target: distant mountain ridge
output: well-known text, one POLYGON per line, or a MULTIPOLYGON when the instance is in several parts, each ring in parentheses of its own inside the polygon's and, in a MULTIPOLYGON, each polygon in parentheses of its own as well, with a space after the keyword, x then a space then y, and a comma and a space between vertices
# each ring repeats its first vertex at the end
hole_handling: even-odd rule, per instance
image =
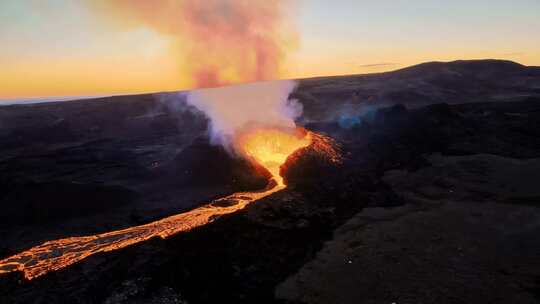
POLYGON ((410 107, 416 107, 436 103, 446 103, 453 104, 475 102, 508 101, 540 96, 540 67, 529 67, 511 61, 499 60, 460 60, 449 62, 428 62, 394 71, 374 74, 354 75, 302 79, 295 95, 304 106, 306 120, 319 120, 327 118, 334 118, 342 112, 360 111, 366 107, 389 105, 400 103, 410 107), (327 117, 320 117, 323 111, 327 117))
MULTIPOLYGON (((303 106, 303 114, 300 120, 306 122, 335 120, 344 115, 353 116, 378 107, 396 104, 403 104, 409 108, 438 103, 458 104, 462 103, 521 100, 533 97, 540 97, 540 67, 525 66, 511 61, 499 60, 459 60, 450 62, 428 62, 389 72, 380 73, 298 79, 299 85, 291 97, 298 99, 303 106)), ((0 107, 0 124, 4 129, 2 133, 13 126, 26 123, 52 125, 69 118, 69 113, 76 109, 82 113, 89 124, 100 117, 109 117, 112 109, 119 120, 128 119, 145 114, 144 111, 160 107, 162 97, 175 92, 162 93, 113 96, 87 99, 64 101, 59 100, 36 104, 11 104, 7 107, 0 107), (28 121, 29 116, 35 117, 28 121)))
MULTIPOLYGON (((303 93, 321 95, 332 93, 337 89, 342 90, 342 94, 355 93, 373 99, 373 93, 383 101, 397 102, 389 94, 406 89, 402 87, 406 83, 407 91, 414 89, 426 89, 419 84, 427 84, 448 89, 469 89, 476 82, 485 85, 495 86, 518 91, 522 89, 522 93, 529 93, 540 94, 540 66, 526 66, 512 61, 492 59, 484 59, 482 60, 458 60, 449 62, 431 61, 388 72, 363 74, 357 74, 334 76, 322 76, 297 79, 300 84, 298 93, 303 93), (463 83, 465 80, 475 80, 472 82, 463 83), (380 92, 372 92, 376 90, 380 92)), ((142 94, 108 95, 28 98, 16 98, 0 99, 0 105, 28 104, 52 102, 73 101, 85 99, 98 99, 130 96, 147 95, 152 93, 142 94)), ((418 94, 427 93, 425 97, 436 98, 432 93, 423 91, 418 94)), ((155 94, 162 94, 168 92, 156 92, 155 94)), ((463 102, 469 102, 472 100, 468 99, 463 102)), ((401 102, 409 103, 409 100, 401 102)))
POLYGON ((0 105, 7 105, 28 104, 46 103, 53 102, 57 102, 70 101, 88 99, 94 99, 111 96, 113 95, 94 95, 92 96, 66 96, 44 97, 40 97, 18 98, 12 98, 0 99, 0 105))

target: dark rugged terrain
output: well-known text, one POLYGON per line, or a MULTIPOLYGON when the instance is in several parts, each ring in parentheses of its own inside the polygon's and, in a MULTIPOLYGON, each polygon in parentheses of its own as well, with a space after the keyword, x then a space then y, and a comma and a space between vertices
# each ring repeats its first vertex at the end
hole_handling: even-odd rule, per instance
MULTIPOLYGON (((522 66, 512 62, 488 60, 428 63, 389 73, 301 80, 295 94, 305 109, 297 124, 333 137, 339 143, 344 159, 341 165, 327 163, 308 149, 292 156, 282 171, 290 187, 205 226, 164 240, 154 239, 118 251, 98 254, 71 266, 28 282, 17 273, 0 276, 0 303, 436 303, 536 303, 540 302, 540 169, 540 68, 522 66)), ((222 148, 208 144, 205 116, 184 104, 180 93, 164 93, 64 102, 0 107, 0 233, 0 259, 47 240, 68 236, 92 234, 149 222, 185 210, 234 191, 263 188, 267 178, 247 162, 230 157, 222 148)))

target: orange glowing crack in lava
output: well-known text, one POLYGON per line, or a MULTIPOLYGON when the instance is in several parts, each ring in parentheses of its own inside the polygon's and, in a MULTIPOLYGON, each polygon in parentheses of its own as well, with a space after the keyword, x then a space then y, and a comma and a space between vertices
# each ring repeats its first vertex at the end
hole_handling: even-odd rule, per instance
POLYGON ((72 237, 44 242, 42 244, 0 261, 0 274, 18 271, 23 271, 25 278, 30 280, 48 273, 68 266, 96 253, 116 250, 156 237, 166 238, 180 232, 184 232, 211 222, 220 216, 232 213, 245 208, 248 204, 285 188, 282 178, 279 173, 280 166, 284 164, 288 156, 297 150, 312 144, 315 137, 320 143, 314 143, 314 149, 322 153, 328 153, 335 156, 325 144, 326 137, 302 129, 290 131, 274 128, 264 128, 249 131, 239 136, 236 145, 245 156, 265 167, 270 172, 277 183, 271 188, 261 191, 236 193, 214 201, 206 205, 187 212, 172 216, 147 224, 90 236, 72 237))

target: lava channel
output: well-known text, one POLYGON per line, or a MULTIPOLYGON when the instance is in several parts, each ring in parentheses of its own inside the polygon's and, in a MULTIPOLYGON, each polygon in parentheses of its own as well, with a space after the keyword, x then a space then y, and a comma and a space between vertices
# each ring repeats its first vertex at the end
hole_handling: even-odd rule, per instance
POLYGON ((261 192, 240 192, 217 200, 211 203, 184 213, 172 216, 147 224, 90 236, 72 237, 44 242, 40 245, 0 261, 0 274, 18 271, 22 271, 26 279, 31 280, 52 271, 58 270, 73 264, 97 253, 117 250, 149 239, 158 236, 162 238, 166 238, 175 234, 188 231, 194 228, 208 224, 220 216, 232 213, 244 208, 250 203, 285 188, 283 185, 277 185, 272 188, 261 192))
POLYGON ((64 268, 97 253, 117 250, 149 239, 157 236, 164 238, 208 224, 219 217, 245 208, 248 204, 285 188, 282 178, 279 174, 279 166, 285 163, 288 156, 297 150, 311 144, 312 134, 303 130, 293 130, 289 132, 279 129, 266 128, 262 130, 253 130, 242 135, 237 144, 241 152, 250 159, 259 163, 271 172, 275 183, 270 183, 274 187, 258 192, 241 192, 216 200, 211 203, 187 212, 168 217, 151 223, 110 232, 90 236, 70 237, 46 242, 0 261, 0 274, 18 271, 22 271, 26 279, 31 280, 52 271, 64 268))

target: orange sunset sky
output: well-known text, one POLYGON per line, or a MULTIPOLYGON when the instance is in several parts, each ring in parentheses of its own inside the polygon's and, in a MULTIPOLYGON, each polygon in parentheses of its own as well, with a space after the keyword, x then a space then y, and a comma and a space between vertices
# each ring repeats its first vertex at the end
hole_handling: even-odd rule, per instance
POLYGON ((0 99, 57 96, 85 96, 167 91, 251 81, 387 71, 427 61, 446 61, 460 59, 496 58, 512 60, 527 65, 540 65, 540 1, 533 0, 451 1, 378 1, 316 0, 292 1, 226 0, 164 0, 156 1, 134 0, 2 0, 0 6, 0 99))

